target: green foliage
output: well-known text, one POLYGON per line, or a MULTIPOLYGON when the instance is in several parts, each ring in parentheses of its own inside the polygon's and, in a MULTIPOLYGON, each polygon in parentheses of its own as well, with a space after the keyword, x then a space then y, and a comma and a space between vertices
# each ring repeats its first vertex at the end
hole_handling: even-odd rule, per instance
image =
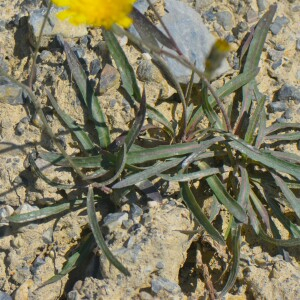
MULTIPOLYGON (((279 209, 282 204, 268 196, 267 187, 272 185, 285 196, 285 204, 300 218, 300 199, 296 197, 293 190, 300 187, 300 158, 294 155, 271 151, 265 147, 266 141, 299 140, 300 124, 275 124, 266 128, 265 95, 256 99, 258 89, 255 80, 259 60, 268 29, 275 12, 273 5, 256 27, 248 52, 243 71, 215 92, 221 99, 241 89, 243 94, 242 105, 235 123, 232 115, 233 132, 226 132, 221 119, 216 108, 217 102, 213 96, 208 94, 207 84, 202 83, 201 90, 198 94, 202 96, 203 106, 191 104, 184 142, 176 139, 172 124, 157 110, 146 103, 146 95, 140 92, 133 70, 113 33, 104 31, 104 36, 111 54, 120 72, 124 89, 130 97, 140 105, 135 121, 123 142, 118 143, 117 151, 109 151, 110 137, 109 130, 101 106, 91 90, 87 79, 77 59, 65 41, 64 48, 67 55, 69 66, 93 121, 98 135, 97 146, 91 141, 88 134, 81 128, 60 108, 51 94, 47 92, 50 101, 57 114, 76 139, 85 156, 71 157, 72 163, 82 171, 94 169, 93 175, 83 177, 84 184, 77 186, 62 185, 49 179, 40 172, 32 159, 31 164, 36 174, 50 184, 65 189, 83 188, 87 193, 87 208, 90 226, 96 241, 111 263, 123 273, 129 275, 127 268, 120 263, 107 248, 96 218, 93 189, 97 189, 100 198, 108 198, 103 191, 110 190, 112 200, 118 198, 122 189, 132 190, 140 184, 146 182, 151 185, 151 180, 158 177, 166 181, 177 181, 180 185, 181 197, 197 221, 217 243, 231 245, 233 260, 230 274, 221 295, 225 295, 233 286, 238 272, 240 252, 241 231, 244 226, 252 226, 255 232, 263 241, 284 247, 300 246, 300 229, 279 209), (191 182, 200 182, 200 188, 206 185, 215 200, 212 209, 218 215, 221 205, 226 209, 232 220, 225 235, 213 225, 213 219, 206 216, 191 187, 191 182), (154 148, 148 148, 135 144, 147 116, 152 121, 169 134, 158 142, 154 148), (275 216, 290 233, 292 239, 286 240, 270 237, 274 233, 269 221, 271 216, 275 216), (198 130, 197 125, 205 117, 209 123, 208 128, 198 130), (225 167, 230 171, 220 176, 225 167), (293 130, 289 133, 279 134, 288 130, 293 130)), ((9 218, 11 223, 21 223, 56 215, 81 206, 83 200, 78 200, 73 205, 65 203, 35 212, 9 218)), ((84 259, 82 249, 91 250, 91 240, 87 239, 76 253, 72 255, 62 272, 51 279, 47 283, 57 281, 79 264, 79 259, 84 259)), ((72 167, 67 159, 59 153, 38 153, 42 158, 55 165, 72 167)), ((187 102, 194 97, 190 85, 186 94, 187 102)))

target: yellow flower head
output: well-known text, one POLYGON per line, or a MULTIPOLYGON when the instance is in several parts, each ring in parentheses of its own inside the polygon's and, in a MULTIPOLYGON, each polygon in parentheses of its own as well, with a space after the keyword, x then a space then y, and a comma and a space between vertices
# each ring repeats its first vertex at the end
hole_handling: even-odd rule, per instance
POLYGON ((77 25, 84 24, 94 26, 103 26, 108 29, 115 23, 123 27, 127 28, 133 23, 129 15, 131 11, 136 0, 52 0, 53 3, 60 7, 67 8, 58 14, 59 19, 68 19, 72 24, 77 25))

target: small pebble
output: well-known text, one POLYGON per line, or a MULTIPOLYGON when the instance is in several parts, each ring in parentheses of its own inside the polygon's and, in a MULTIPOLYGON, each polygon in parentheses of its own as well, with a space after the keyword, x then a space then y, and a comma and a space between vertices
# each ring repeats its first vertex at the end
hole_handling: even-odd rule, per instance
POLYGON ((299 51, 300 51, 300 39, 297 39, 296 44, 296 50, 299 51))
POLYGON ((285 47, 283 45, 279 44, 278 43, 275 47, 275 50, 280 51, 284 51, 285 49, 285 47))
POLYGON ((21 87, 5 78, 0 76, 0 103, 3 103, 13 105, 13 106, 18 105, 23 105, 25 102, 23 92, 21 87))
POLYGON ((291 12, 299 12, 300 10, 300 5, 297 5, 293 6, 291 10, 293 11, 291 12))
POLYGON ((167 279, 162 277, 157 277, 156 279, 152 279, 151 284, 151 290, 156 294, 157 294, 162 290, 164 290, 172 294, 176 294, 182 291, 179 285, 178 284, 167 279))
POLYGON ((285 112, 283 117, 288 120, 292 120, 293 118, 293 111, 291 109, 287 109, 289 110, 285 110, 287 111, 285 112))
POLYGON ((270 109, 272 113, 278 112, 282 112, 286 110, 287 109, 287 105, 285 101, 278 101, 270 103, 270 109))
POLYGON ((258 13, 251 8, 250 8, 246 14, 246 21, 249 23, 255 23, 253 22, 257 21, 258 17, 258 13))
POLYGON ((279 123, 287 123, 288 122, 286 118, 281 117, 281 118, 276 119, 276 122, 279 123))
POLYGON ((263 11, 267 9, 268 5, 268 1, 266 0, 257 0, 257 4, 259 11, 263 11))
POLYGON ((279 61, 274 62, 271 66, 273 70, 275 70, 279 67, 280 67, 282 63, 282 59, 277 60, 279 61))
POLYGON ((78 59, 83 58, 85 54, 85 53, 84 49, 79 46, 75 46, 71 48, 74 53, 78 59))
POLYGON ((204 21, 205 19, 207 22, 211 22, 215 20, 216 18, 216 16, 212 9, 211 9, 207 11, 203 14, 204 21))
POLYGON ((116 69, 112 66, 108 64, 106 64, 103 69, 100 76, 100 80, 97 90, 100 95, 103 94, 109 90, 113 88, 117 89, 119 87, 120 83, 120 75, 117 69, 116 69))
POLYGON ((279 91, 277 95, 277 99, 280 101, 291 100, 295 100, 298 102, 300 102, 300 89, 296 87, 285 84, 284 84, 279 91))
POLYGON ((51 52, 47 50, 43 50, 40 55, 41 56, 39 56, 42 61, 45 62, 50 58, 52 54, 51 53, 51 52))
POLYGON ((134 224, 132 220, 124 220, 122 223, 123 227, 128 230, 129 229, 134 225, 132 224, 134 224))
POLYGON ((195 5, 196 12, 197 11, 201 13, 202 13, 202 10, 206 8, 212 4, 213 2, 213 0, 196 0, 195 5))
POLYGON ((247 31, 249 27, 247 23, 243 21, 239 22, 239 23, 237 27, 239 32, 242 33, 247 31))
POLYGON ((157 269, 164 269, 165 267, 164 263, 161 261, 157 263, 156 266, 157 269))
POLYGON ((268 49, 268 54, 271 60, 273 61, 277 61, 282 58, 283 55, 282 51, 279 51, 271 49, 269 51, 268 49))
POLYGON ((111 99, 109 106, 111 107, 109 108, 114 108, 117 103, 117 101, 118 100, 114 99, 112 101, 111 99))
POLYGON ((287 17, 283 16, 284 17, 279 17, 277 16, 274 22, 273 23, 272 25, 271 23, 270 29, 273 35, 277 35, 279 33, 283 26, 289 23, 289 19, 287 17))
POLYGON ((89 35, 86 35, 80 38, 80 44, 84 46, 87 46, 90 41, 90 39, 91 39, 89 35))
POLYGON ((223 26, 224 30, 228 31, 231 30, 234 24, 233 18, 232 14, 228 11, 221 11, 223 12, 218 12, 216 15, 218 23, 222 26, 223 26))
POLYGON ((42 237, 43 241, 47 244, 51 244, 53 241, 53 230, 54 229, 50 228, 48 229, 43 233, 42 237))
POLYGON ((142 217, 143 211, 138 205, 137 205, 133 203, 131 206, 131 211, 130 209, 131 216, 134 221, 138 219, 141 215, 142 217))
POLYGON ((5 29, 6 23, 4 20, 0 20, 0 32, 1 32, 5 31, 6 27, 5 29))
POLYGON ((234 43, 236 41, 236 37, 235 39, 234 35, 230 34, 226 36, 225 40, 229 43, 234 43))
POLYGON ((122 213, 111 213, 107 215, 104 219, 103 226, 107 228, 108 228, 109 232, 111 232, 118 227, 121 226, 122 222, 126 220, 128 220, 128 213, 120 212, 122 213))
POLYGON ((13 300, 13 298, 8 294, 4 292, 0 291, 0 299, 3 300, 13 300))
POLYGON ((90 66, 90 75, 94 75, 98 74, 98 73, 101 69, 101 63, 99 59, 95 59, 91 61, 90 66))
POLYGON ((22 214, 31 212, 39 210, 40 209, 36 206, 33 206, 27 203, 25 203, 21 205, 15 210, 15 214, 22 214))
POLYGON ((3 219, 10 216, 14 213, 14 209, 9 205, 5 205, 4 207, 0 208, 0 219, 3 219))

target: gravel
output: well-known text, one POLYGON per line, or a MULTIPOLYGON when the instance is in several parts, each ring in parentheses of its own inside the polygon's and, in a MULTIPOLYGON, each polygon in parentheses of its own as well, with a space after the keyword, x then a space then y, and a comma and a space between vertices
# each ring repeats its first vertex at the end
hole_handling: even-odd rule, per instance
POLYGON ((284 84, 279 91, 277 95, 277 99, 280 101, 290 100, 294 100, 298 102, 300 102, 300 89, 297 87, 286 84, 284 84))

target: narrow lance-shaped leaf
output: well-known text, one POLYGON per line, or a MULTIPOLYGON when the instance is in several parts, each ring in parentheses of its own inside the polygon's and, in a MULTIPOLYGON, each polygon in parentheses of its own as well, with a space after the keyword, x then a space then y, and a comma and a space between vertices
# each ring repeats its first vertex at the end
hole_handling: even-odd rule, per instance
POLYGON ((203 82, 202 81, 201 97, 202 95, 203 104, 203 108, 204 112, 208 119, 211 125, 212 126, 218 129, 224 129, 222 123, 217 114, 213 109, 213 108, 208 100, 208 92, 207 85, 203 82))
MULTIPOLYGON (((268 203, 269 207, 271 208, 274 215, 283 226, 289 231, 291 235, 297 238, 299 238, 300 236, 300 228, 296 225, 287 217, 283 214, 278 204, 272 197, 268 197, 264 196, 264 200, 268 203)), ((254 182, 258 189, 261 188, 259 187, 261 186, 254 182)))
POLYGON ((280 188, 286 198, 286 199, 290 206, 295 212, 299 219, 300 217, 300 199, 295 196, 293 192, 289 189, 286 183, 278 176, 274 173, 272 173, 273 178, 274 178, 276 183, 280 188))
POLYGON ((265 100, 266 100, 266 96, 263 96, 258 102, 257 106, 252 116, 251 117, 250 122, 247 129, 244 140, 249 144, 253 144, 253 142, 255 138, 255 130, 259 122, 259 118, 261 114, 261 112, 264 108, 265 100))
POLYGON ((49 284, 55 283, 56 282, 60 280, 66 275, 79 266, 86 260, 92 251, 95 246, 95 244, 94 239, 92 234, 90 234, 85 238, 83 238, 81 245, 78 251, 77 251, 69 258, 68 258, 67 262, 62 269, 57 275, 55 275, 48 280, 39 287, 40 288, 49 284))
POLYGON ((263 227, 260 227, 259 236, 265 241, 269 243, 273 244, 277 246, 288 247, 295 247, 300 246, 300 238, 295 238, 287 240, 277 239, 272 238, 266 234, 262 228, 263 227))
POLYGON ((263 222, 266 226, 269 231, 271 231, 270 221, 269 219, 269 215, 266 209, 263 205, 260 200, 251 188, 250 193, 250 197, 257 211, 261 217, 263 222))
POLYGON ((130 272, 122 265, 112 253, 107 246, 104 239, 97 220, 94 203, 94 195, 93 190, 90 186, 88 190, 87 201, 87 208, 89 223, 96 241, 98 245, 112 265, 113 265, 120 271, 124 274, 128 276, 130 276, 130 272))
MULTIPOLYGON (((259 69, 257 68, 244 73, 240 74, 232 79, 219 89, 216 92, 217 96, 221 98, 225 97, 237 90, 248 82, 252 80, 258 73, 259 69)), ((196 111, 193 116, 190 120, 187 127, 187 131, 189 131, 196 126, 201 119, 204 115, 203 107, 201 105, 196 111)), ((209 101, 211 107, 213 108, 217 105, 215 98, 211 96, 208 97, 208 103, 209 101)))
POLYGON ((266 135, 270 135, 270 134, 275 132, 279 130, 294 129, 300 129, 300 123, 276 123, 266 128, 266 135))
POLYGON ((170 49, 176 50, 171 40, 151 22, 137 9, 134 6, 133 9, 130 15, 134 21, 134 26, 140 35, 142 39, 145 39, 149 44, 149 42, 154 43, 154 45, 158 47, 160 45, 156 42, 158 41, 162 44, 170 49))
POLYGON ((73 189, 77 187, 74 185, 70 185, 62 184, 53 180, 50 179, 43 174, 38 167, 35 162, 32 156, 32 154, 29 154, 28 158, 30 165, 32 169, 36 174, 39 177, 43 180, 48 184, 57 188, 64 189, 73 189))
POLYGON ((180 183, 181 193, 183 199, 186 204, 200 225, 203 226, 206 231, 210 234, 213 239, 222 245, 225 245, 225 242, 223 238, 219 232, 212 226, 210 222, 202 211, 187 183, 183 182, 184 183, 180 183))
POLYGON ((48 89, 46 89, 47 96, 56 112, 72 133, 77 139, 84 150, 89 153, 93 152, 95 150, 95 146, 86 133, 80 126, 76 124, 75 120, 74 120, 67 114, 62 110, 61 109, 48 89))
MULTIPOLYGON (((206 180, 208 184, 218 199, 228 210, 236 219, 243 223, 247 223, 247 219, 248 219, 246 214, 242 207, 238 204, 226 190, 220 180, 216 175, 212 175, 212 176, 206 178, 206 180)), ((210 167, 204 162, 198 162, 198 167, 203 170, 207 169, 210 167)))
MULTIPOLYGON (((126 91, 131 98, 138 102, 141 102, 141 94, 137 82, 134 71, 127 58, 124 52, 113 33, 110 31, 102 30, 105 40, 109 49, 110 53, 115 61, 121 76, 123 86, 126 91)), ((174 131, 172 126, 170 122, 158 111, 154 108, 147 104, 147 112, 149 117, 154 120, 162 124, 166 127, 167 132, 172 136, 174 136, 174 131)))
POLYGON ((261 145, 263 142, 264 138, 266 134, 266 115, 265 108, 263 107, 261 112, 260 115, 259 123, 258 132, 255 143, 255 147, 259 149, 261 145))
POLYGON ((297 133, 287 133, 281 134, 269 135, 264 138, 267 140, 285 141, 295 141, 300 140, 300 132, 295 132, 297 133))
MULTIPOLYGON (((254 33, 253 38, 250 45, 247 56, 243 71, 246 72, 254 68, 258 67, 259 62, 267 34, 273 18, 277 9, 277 5, 271 5, 269 9, 261 18, 256 26, 254 33)), ((243 98, 242 105, 238 119, 236 128, 241 128, 240 122, 242 122, 244 114, 249 112, 249 109, 251 105, 252 98, 252 94, 254 90, 254 85, 256 84, 254 80, 252 80, 243 87, 243 98)))
POLYGON ((235 283, 238 273, 239 269, 240 255, 240 248, 241 228, 241 224, 236 224, 234 220, 233 223, 231 231, 232 244, 233 254, 233 261, 231 270, 227 281, 219 296, 219 299, 222 299, 233 286, 235 283))
POLYGON ((140 108, 138 112, 134 122, 129 131, 126 137, 125 142, 127 146, 127 150, 128 152, 130 148, 139 134, 144 122, 146 113, 146 93, 145 89, 144 89, 140 104, 140 108))
POLYGON ((82 200, 77 200, 72 203, 65 203, 39 209, 39 210, 26 213, 17 215, 12 215, 7 218, 9 222, 14 223, 25 223, 31 221, 39 220, 42 219, 59 214, 63 212, 70 211, 73 207, 75 208, 80 206, 86 201, 82 200))
POLYGON ((114 189, 123 188, 137 183, 145 180, 153 176, 158 176, 160 173, 177 166, 181 163, 180 162, 185 158, 176 158, 169 161, 163 162, 148 168, 145 170, 141 172, 136 173, 127 177, 113 186, 114 189))
POLYGON ((253 160, 261 163, 266 166, 274 169, 277 171, 286 173, 290 174, 294 176, 298 179, 300 179, 300 166, 282 160, 273 156, 269 153, 258 149, 246 143, 242 140, 231 134, 224 134, 232 140, 229 143, 231 147, 239 151, 247 156, 253 160))
POLYGON ((106 148, 110 143, 110 139, 109 130, 106 121, 105 115, 99 103, 98 99, 95 95, 84 71, 77 58, 66 41, 63 43, 69 66, 71 70, 73 76, 77 84, 82 95, 84 101, 95 124, 96 129, 98 134, 99 144, 101 147, 106 148))
POLYGON ((159 174, 159 178, 160 177, 165 180, 170 181, 185 182, 193 180, 199 180, 205 177, 220 173, 220 170, 217 168, 212 168, 205 170, 196 172, 181 174, 176 175, 172 176, 164 174, 159 174))
POLYGON ((237 201, 241 206, 245 211, 247 207, 247 204, 249 201, 250 187, 248 173, 245 167, 240 165, 241 177, 240 186, 240 190, 239 192, 237 201))

